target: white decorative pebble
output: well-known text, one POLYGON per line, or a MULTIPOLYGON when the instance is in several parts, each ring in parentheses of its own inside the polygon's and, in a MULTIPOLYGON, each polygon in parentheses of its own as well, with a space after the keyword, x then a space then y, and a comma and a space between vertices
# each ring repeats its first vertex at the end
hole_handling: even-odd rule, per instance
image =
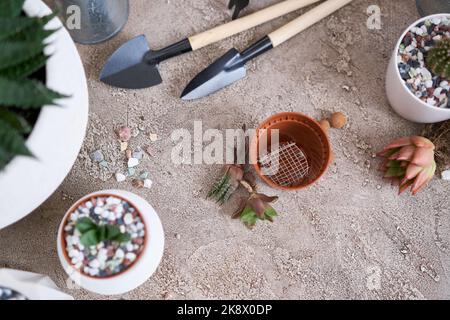
POLYGON ((130 158, 128 161, 128 167, 130 168, 137 167, 135 166, 139 165, 139 160, 135 158, 130 158))
POLYGON ((122 259, 125 255, 124 251, 123 250, 119 248, 119 250, 118 248, 115 254, 115 258, 122 259))
POLYGON ((150 189, 152 186, 153 182, 149 179, 145 179, 144 182, 144 188, 150 189))
POLYGON ((94 212, 95 214, 99 214, 98 215, 103 213, 104 209, 101 207, 97 207, 99 206, 95 207, 94 212))
POLYGON ((115 175, 116 181, 120 183, 121 182, 125 181, 126 180, 126 176, 123 174, 119 172, 118 171, 115 175))
POLYGON ((131 252, 128 252, 125 256, 125 258, 129 260, 131 262, 133 262, 136 258, 136 254, 131 252))
POLYGON ((89 262, 89 266, 92 268, 97 269, 100 267, 100 263, 97 259, 93 259, 93 260, 89 262))
POLYGON ((443 171, 441 175, 442 179, 448 181, 450 181, 450 170, 445 170, 447 171, 443 171))
POLYGON ((133 222, 133 218, 132 214, 128 213, 124 216, 124 220, 125 224, 129 225, 130 224, 133 222))

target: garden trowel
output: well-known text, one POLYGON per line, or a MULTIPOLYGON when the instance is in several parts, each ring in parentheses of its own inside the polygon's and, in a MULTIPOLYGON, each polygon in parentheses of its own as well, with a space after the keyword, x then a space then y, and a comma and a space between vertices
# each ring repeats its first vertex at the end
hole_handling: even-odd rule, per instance
POLYGON ((150 87, 161 83, 162 81, 158 68, 158 64, 163 61, 181 54, 199 49, 251 28, 279 17, 296 10, 319 1, 320 0, 287 0, 249 15, 214 28, 210 30, 185 39, 160 50, 151 50, 145 36, 141 35, 123 44, 109 59, 106 63, 100 75, 100 80, 108 84, 116 87, 132 89, 137 89, 150 87))
POLYGON ((246 71, 245 63, 251 60, 286 41, 349 3, 353 0, 329 0, 314 8, 305 14, 292 21, 286 25, 264 37, 241 53, 237 50, 233 48, 212 64, 197 75, 187 86, 183 92, 181 98, 185 100, 191 100, 203 97, 213 93, 245 77, 246 71))

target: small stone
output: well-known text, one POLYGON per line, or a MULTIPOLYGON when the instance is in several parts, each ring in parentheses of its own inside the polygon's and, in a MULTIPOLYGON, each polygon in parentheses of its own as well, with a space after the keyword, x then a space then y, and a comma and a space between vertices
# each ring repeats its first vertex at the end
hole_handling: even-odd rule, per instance
POLYGON ((150 189, 152 186, 153 182, 149 179, 145 179, 144 182, 144 188, 150 189))
POLYGON ((133 151, 132 157, 140 160, 141 159, 143 158, 144 154, 144 152, 140 149, 136 150, 134 153, 133 151))
POLYGON ((177 233, 176 235, 175 233, 175 237, 178 241, 179 240, 181 239, 181 235, 177 233))
POLYGON ((136 254, 132 252, 129 252, 125 254, 125 258, 131 262, 135 261, 137 256, 136 255, 136 254))
POLYGON ((114 257, 120 259, 124 258, 125 254, 123 250, 119 248, 115 253, 114 257))
POLYGON ((447 171, 443 171, 441 174, 442 179, 448 181, 450 181, 450 170, 445 170, 447 171))
POLYGON ((104 156, 101 150, 97 150, 92 153, 91 152, 90 158, 95 162, 102 162, 104 160, 104 156))
POLYGON ((155 142, 159 139, 158 138, 157 134, 153 133, 152 132, 149 136, 151 141, 154 142, 155 142))
POLYGON ((127 150, 128 146, 128 142, 120 142, 120 151, 123 152, 127 150))
POLYGON ((140 179, 133 179, 132 184, 132 186, 139 189, 144 188, 144 181, 140 179))
POLYGON ((331 126, 329 121, 325 119, 324 119, 319 122, 319 123, 322 129, 327 133, 331 126))
POLYGON ((100 162, 99 165, 104 168, 108 168, 109 167, 108 162, 103 160, 103 161, 100 162))
POLYGON ((118 129, 117 134, 119 138, 122 142, 126 142, 130 140, 132 133, 131 129, 129 127, 123 126, 118 129))
POLYGON ((119 172, 118 171, 115 175, 116 181, 120 183, 121 182, 125 181, 126 180, 126 176, 123 174, 119 172))
POLYGON ((136 169, 134 168, 128 168, 128 176, 134 176, 136 171, 136 169))
POLYGON ((143 180, 147 179, 149 175, 150 174, 146 171, 142 171, 140 174, 139 178, 143 180))
POLYGON ((346 117, 343 113, 339 112, 335 112, 337 113, 333 113, 330 119, 330 123, 333 128, 340 129, 344 127, 347 122, 347 118, 346 117))
POLYGON ((128 167, 130 168, 135 167, 139 165, 139 160, 135 158, 130 158, 128 161, 128 167))
POLYGON ((133 221, 133 215, 129 213, 127 213, 124 217, 124 223, 127 225, 131 224, 133 221))
POLYGON ((128 159, 132 158, 132 151, 129 149, 128 148, 125 152, 126 158, 128 159))

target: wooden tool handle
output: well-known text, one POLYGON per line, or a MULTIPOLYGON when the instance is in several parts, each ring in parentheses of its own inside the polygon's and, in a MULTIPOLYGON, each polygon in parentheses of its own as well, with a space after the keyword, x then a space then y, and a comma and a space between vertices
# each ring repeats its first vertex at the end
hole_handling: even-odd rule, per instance
POLYGON ((269 21, 319 1, 320 0, 287 0, 282 2, 261 10, 252 14, 230 22, 199 34, 188 38, 193 50, 196 50, 216 42, 269 21))
POLYGON ((309 11, 305 14, 294 20, 277 30, 268 35, 272 43, 273 47, 277 46, 288 40, 294 36, 308 28, 351 2, 353 0, 328 0, 309 11))

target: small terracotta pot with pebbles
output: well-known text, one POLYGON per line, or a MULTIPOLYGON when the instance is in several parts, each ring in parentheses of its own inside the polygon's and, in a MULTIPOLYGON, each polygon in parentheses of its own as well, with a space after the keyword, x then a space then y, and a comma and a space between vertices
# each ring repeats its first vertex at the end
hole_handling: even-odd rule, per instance
POLYGON ((149 237, 152 237, 151 245, 157 245, 158 255, 146 258, 156 259, 158 264, 162 254, 163 234, 161 225, 158 218, 155 234, 149 231, 149 225, 142 209, 142 202, 146 214, 156 215, 150 205, 141 198, 132 194, 131 195, 140 201, 137 203, 128 196, 124 197, 123 194, 131 194, 123 191, 96 193, 82 198, 69 209, 61 225, 58 243, 58 249, 63 265, 73 273, 74 277, 82 279, 78 284, 87 289, 98 293, 113 294, 129 291, 126 278, 141 262, 145 253, 148 252, 149 237), (110 280, 119 281, 120 286, 125 285, 126 289, 122 290, 115 285, 109 286, 101 284, 100 289, 95 285, 102 281, 106 282, 110 280))

